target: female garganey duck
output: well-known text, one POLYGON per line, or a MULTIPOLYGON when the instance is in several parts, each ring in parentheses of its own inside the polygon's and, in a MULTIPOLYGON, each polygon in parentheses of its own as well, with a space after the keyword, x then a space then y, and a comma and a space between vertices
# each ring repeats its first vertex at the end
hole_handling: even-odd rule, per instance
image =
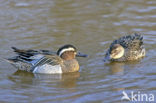
POLYGON ((17 68, 20 70, 22 70, 34 73, 45 73, 49 74, 60 73, 74 72, 79 71, 79 66, 78 62, 75 58, 76 56, 81 57, 86 57, 87 55, 79 53, 77 53, 77 49, 72 45, 64 45, 57 51, 57 55, 51 52, 52 51, 44 50, 21 50, 14 47, 11 48, 19 55, 12 58, 7 59, 7 61, 8 61, 12 64, 17 68))
POLYGON ((142 36, 139 34, 136 33, 131 35, 125 36, 124 36, 116 40, 114 40, 110 46, 110 47, 106 53, 105 57, 105 61, 109 60, 112 61, 129 61, 136 60, 140 58, 145 56, 145 50, 143 42, 143 36, 142 36))

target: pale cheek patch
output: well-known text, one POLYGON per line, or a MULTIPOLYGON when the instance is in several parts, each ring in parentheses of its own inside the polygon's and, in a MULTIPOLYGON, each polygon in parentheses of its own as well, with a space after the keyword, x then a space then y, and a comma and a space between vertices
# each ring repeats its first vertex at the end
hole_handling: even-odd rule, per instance
POLYGON ((116 54, 110 56, 112 57, 110 58, 117 59, 121 58, 124 54, 124 49, 122 50, 117 52, 116 54))

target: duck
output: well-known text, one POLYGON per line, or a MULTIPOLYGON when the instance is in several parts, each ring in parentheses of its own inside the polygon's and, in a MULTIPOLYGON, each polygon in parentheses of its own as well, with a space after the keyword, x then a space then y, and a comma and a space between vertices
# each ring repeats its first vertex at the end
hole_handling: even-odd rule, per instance
POLYGON ((76 61, 76 57, 86 57, 89 55, 78 52, 77 51, 76 47, 70 44, 66 44, 59 48, 57 52, 53 52, 48 50, 27 50, 19 49, 15 47, 12 47, 12 48, 17 55, 11 58, 7 58, 6 60, 19 70, 35 73, 48 74, 55 74, 60 73, 58 74, 64 73, 75 72, 79 71, 79 64, 77 60, 76 61))
POLYGON ((145 56, 146 52, 145 54, 145 49, 143 41, 143 36, 141 34, 135 33, 133 34, 121 37, 118 39, 113 41, 110 46, 109 48, 106 52, 105 56, 104 61, 117 61, 121 62, 126 61, 132 61, 137 60, 145 56))

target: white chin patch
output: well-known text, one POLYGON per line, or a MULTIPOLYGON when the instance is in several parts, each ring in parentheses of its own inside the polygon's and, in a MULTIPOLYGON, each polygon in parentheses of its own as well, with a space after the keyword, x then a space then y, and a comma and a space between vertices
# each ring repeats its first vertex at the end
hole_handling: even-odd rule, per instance
POLYGON ((75 49, 73 48, 68 48, 61 50, 59 54, 60 57, 64 52, 69 51, 75 51, 75 49))

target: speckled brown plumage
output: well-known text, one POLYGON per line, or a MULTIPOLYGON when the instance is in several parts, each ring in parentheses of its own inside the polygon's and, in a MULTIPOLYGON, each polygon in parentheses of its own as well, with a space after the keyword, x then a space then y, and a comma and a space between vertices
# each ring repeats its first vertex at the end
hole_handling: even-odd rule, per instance
POLYGON ((145 50, 143 42, 143 36, 139 34, 136 33, 131 35, 125 36, 124 36, 118 39, 113 41, 110 46, 110 47, 107 51, 105 57, 106 58, 111 54, 111 50, 112 51, 115 44, 119 44, 124 48, 125 52, 123 56, 121 58, 117 59, 112 59, 112 58, 109 60, 114 61, 125 61, 132 60, 136 60, 144 56, 145 56, 145 50))

